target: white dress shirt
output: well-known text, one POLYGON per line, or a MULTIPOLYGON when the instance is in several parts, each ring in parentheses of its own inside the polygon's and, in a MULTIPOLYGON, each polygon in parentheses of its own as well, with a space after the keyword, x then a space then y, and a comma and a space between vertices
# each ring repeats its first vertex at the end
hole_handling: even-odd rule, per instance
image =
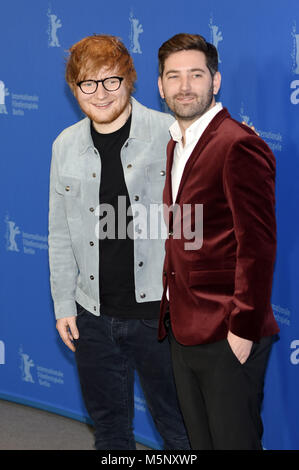
MULTIPOLYGON (((196 144, 209 124, 216 115, 223 107, 221 103, 219 102, 187 128, 185 132, 185 145, 183 145, 182 133, 177 120, 170 126, 169 130, 172 138, 176 143, 174 151, 174 156, 171 174, 172 184, 172 196, 173 204, 175 203, 181 179, 183 174, 184 168, 196 144)), ((169 287, 166 292, 167 299, 169 299, 169 287)))
POLYGON ((222 108, 222 103, 216 103, 213 107, 188 127, 185 132, 185 145, 183 145, 182 133, 177 120, 168 128, 173 139, 176 143, 174 151, 174 156, 171 175, 172 181, 172 195, 173 203, 175 203, 180 183, 183 173, 186 164, 197 142, 211 121, 222 108))

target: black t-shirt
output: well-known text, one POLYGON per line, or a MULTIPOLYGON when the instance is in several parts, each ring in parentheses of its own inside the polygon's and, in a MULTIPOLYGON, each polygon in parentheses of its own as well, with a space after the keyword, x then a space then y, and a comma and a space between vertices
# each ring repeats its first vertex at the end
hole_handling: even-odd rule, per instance
POLYGON ((125 182, 120 153, 122 147, 129 137, 131 122, 131 116, 123 127, 110 134, 101 134, 97 132, 91 123, 91 133, 94 144, 98 151, 101 159, 100 206, 99 273, 101 313, 111 316, 123 318, 138 318, 153 319, 159 316, 160 301, 136 303, 135 292, 134 267, 134 242, 132 233, 128 237, 127 230, 124 238, 123 231, 118 239, 118 221, 122 217, 122 227, 133 226, 130 211, 130 201, 128 192, 125 182), (119 214, 118 207, 124 206, 124 200, 126 208, 125 213, 122 209, 119 214), (119 206, 119 196, 122 196, 122 201, 119 206), (104 204, 110 205, 105 207, 104 204))

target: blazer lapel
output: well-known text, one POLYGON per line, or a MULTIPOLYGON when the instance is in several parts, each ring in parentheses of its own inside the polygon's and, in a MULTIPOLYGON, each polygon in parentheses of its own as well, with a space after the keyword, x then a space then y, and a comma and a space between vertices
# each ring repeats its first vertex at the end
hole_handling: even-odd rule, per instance
MULTIPOLYGON (((199 157, 202 151, 206 146, 213 135, 217 130, 219 126, 223 120, 230 116, 226 108, 223 108, 213 119, 207 127, 198 141, 193 150, 185 166, 178 190, 177 197, 175 202, 178 203, 183 187, 187 180, 191 170, 195 162, 199 157)), ((173 145, 171 165, 173 160, 174 147, 173 145)), ((170 185, 171 183, 171 174, 170 176, 170 185)))
POLYGON ((168 143, 167 148, 167 158, 166 171, 165 192, 164 201, 167 205, 171 206, 173 202, 172 197, 172 184, 171 173, 173 162, 174 154, 174 150, 176 143, 172 138, 168 143))

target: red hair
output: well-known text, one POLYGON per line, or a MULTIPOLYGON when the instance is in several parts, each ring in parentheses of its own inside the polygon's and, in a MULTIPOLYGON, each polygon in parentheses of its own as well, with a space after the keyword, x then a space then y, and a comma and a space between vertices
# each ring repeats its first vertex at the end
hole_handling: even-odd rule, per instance
POLYGON ((107 67, 107 69, 116 69, 117 73, 125 78, 130 93, 133 91, 134 83, 137 77, 132 58, 123 43, 117 37, 108 35, 94 35, 82 39, 71 47, 69 51, 70 55, 67 61, 65 77, 68 84, 73 91, 77 82, 82 80, 92 78, 92 75, 97 74, 102 67, 107 67))

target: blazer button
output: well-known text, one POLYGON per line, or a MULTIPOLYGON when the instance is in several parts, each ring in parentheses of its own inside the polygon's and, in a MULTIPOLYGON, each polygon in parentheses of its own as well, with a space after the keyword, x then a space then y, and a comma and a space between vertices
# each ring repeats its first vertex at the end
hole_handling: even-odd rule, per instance
POLYGON ((66 186, 65 189, 65 191, 68 191, 66 192, 70 191, 70 186, 66 186))
POLYGON ((96 311, 96 306, 94 306, 94 311, 96 311))
POLYGON ((90 277, 91 280, 94 280, 94 276, 92 274, 90 277))
POLYGON ((140 298, 145 298, 146 296, 146 294, 145 293, 141 293, 140 296, 140 298))

